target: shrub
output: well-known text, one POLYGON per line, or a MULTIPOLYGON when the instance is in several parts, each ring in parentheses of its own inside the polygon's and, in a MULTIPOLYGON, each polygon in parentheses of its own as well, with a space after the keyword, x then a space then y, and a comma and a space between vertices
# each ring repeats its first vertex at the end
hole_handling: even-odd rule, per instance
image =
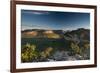
POLYGON ((21 51, 21 58, 22 62, 32 62, 33 60, 38 58, 38 52, 36 50, 36 45, 32 44, 34 45, 30 45, 28 42, 26 45, 25 44, 21 51))

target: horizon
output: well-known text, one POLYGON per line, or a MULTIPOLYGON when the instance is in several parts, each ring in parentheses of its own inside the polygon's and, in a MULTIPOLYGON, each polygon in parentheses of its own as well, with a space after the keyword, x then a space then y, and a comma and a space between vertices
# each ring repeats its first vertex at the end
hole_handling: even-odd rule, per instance
MULTIPOLYGON (((36 28, 38 29, 30 29, 20 30, 22 31, 33 30, 46 30, 44 31, 52 30, 50 31, 58 30, 58 29, 40 29, 36 28)), ((88 28, 79 28, 70 30, 69 29, 67 30, 61 30, 63 31, 70 31, 82 29, 91 30, 88 28)), ((60 30, 62 29, 59 29, 60 30)))

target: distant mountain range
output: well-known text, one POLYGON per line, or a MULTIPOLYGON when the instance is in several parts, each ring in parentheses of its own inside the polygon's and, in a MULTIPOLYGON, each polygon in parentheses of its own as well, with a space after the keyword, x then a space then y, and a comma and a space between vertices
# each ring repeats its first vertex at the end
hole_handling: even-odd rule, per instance
POLYGON ((50 30, 36 29, 33 29, 29 30, 25 30, 21 32, 22 34, 22 38, 56 38, 54 39, 58 38, 61 38, 63 33, 63 31, 61 30, 50 30))
POLYGON ((69 31, 70 30, 65 31, 61 30, 50 30, 36 29, 32 29, 21 31, 22 35, 21 33, 22 36, 20 37, 25 38, 55 38, 53 39, 65 38, 67 40, 71 40, 79 42, 83 40, 88 40, 89 42, 90 38, 90 30, 88 29, 82 28, 78 28, 80 29, 69 31))

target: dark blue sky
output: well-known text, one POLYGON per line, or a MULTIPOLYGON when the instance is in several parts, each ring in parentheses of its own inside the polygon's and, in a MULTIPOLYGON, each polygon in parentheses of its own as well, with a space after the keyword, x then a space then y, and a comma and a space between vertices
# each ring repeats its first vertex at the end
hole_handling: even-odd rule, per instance
POLYGON ((90 26, 90 14, 88 13, 69 12, 62 12, 48 11, 41 11, 27 10, 21 10, 21 20, 22 30, 27 29, 47 29, 62 30, 60 29, 65 30, 73 30, 79 28, 89 28, 90 26))

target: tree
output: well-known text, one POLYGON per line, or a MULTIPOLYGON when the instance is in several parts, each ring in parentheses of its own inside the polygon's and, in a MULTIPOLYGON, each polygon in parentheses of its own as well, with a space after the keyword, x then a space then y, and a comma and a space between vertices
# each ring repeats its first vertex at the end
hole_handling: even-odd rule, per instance
POLYGON ((77 54, 81 54, 82 51, 81 50, 79 46, 77 46, 79 45, 75 43, 71 43, 71 48, 73 52, 73 53, 77 54))
POLYGON ((53 49, 52 47, 49 47, 42 52, 41 53, 41 57, 44 58, 45 58, 49 57, 53 49))
POLYGON ((32 59, 37 59, 38 57, 38 52, 36 50, 36 45, 32 44, 34 45, 30 45, 28 42, 26 45, 25 44, 21 51, 21 58, 22 62, 32 62, 34 60, 32 59))

